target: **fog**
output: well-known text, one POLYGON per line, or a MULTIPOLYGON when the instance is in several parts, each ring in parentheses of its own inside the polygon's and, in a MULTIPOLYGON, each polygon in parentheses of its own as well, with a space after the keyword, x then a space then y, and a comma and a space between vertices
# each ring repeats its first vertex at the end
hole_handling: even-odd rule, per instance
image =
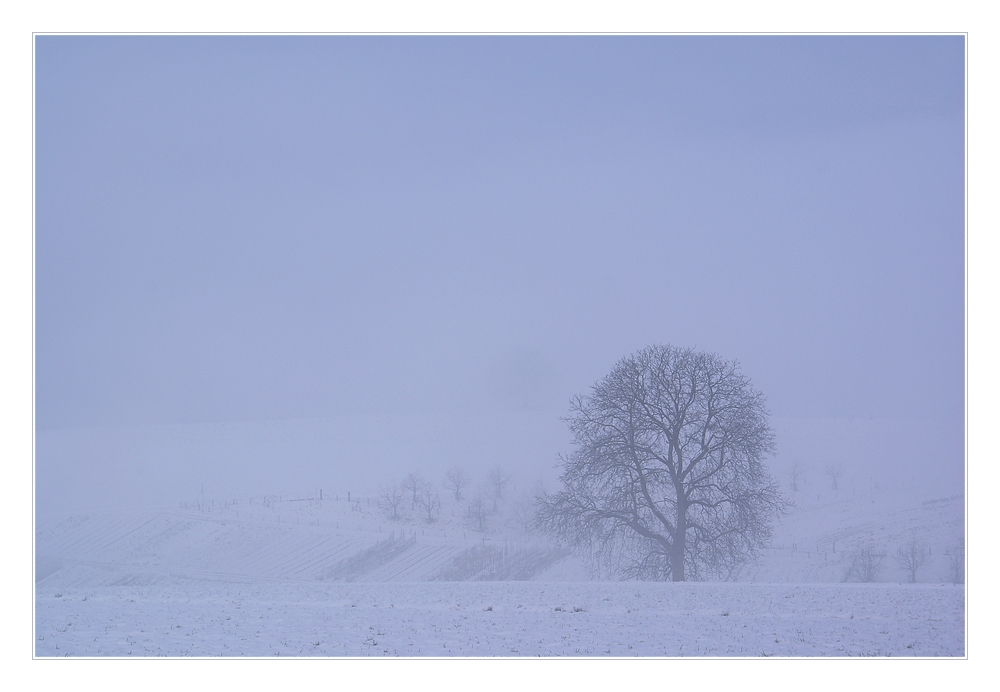
POLYGON ((367 492, 414 469, 436 479, 450 466, 465 466, 478 482, 490 467, 505 466, 521 486, 556 483, 558 457, 572 447, 565 421, 570 396, 583 394, 621 358, 651 344, 689 345, 735 360, 769 400, 779 453, 769 462, 780 480, 797 459, 818 479, 825 465, 842 462, 854 484, 921 487, 933 496, 961 492, 964 482, 964 45, 960 37, 121 37, 41 36, 36 39, 36 506, 39 513, 171 504, 198 496, 233 497, 258 493, 367 492))

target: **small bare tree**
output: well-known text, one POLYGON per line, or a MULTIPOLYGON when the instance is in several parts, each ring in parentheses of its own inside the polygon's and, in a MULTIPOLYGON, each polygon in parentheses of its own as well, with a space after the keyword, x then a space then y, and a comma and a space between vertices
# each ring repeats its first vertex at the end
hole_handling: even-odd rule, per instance
POLYGON ((844 580, 847 581, 853 577, 862 582, 867 583, 875 582, 880 571, 886 553, 873 543, 869 542, 855 548, 850 554, 850 565, 844 580))
POLYGON ((843 474, 843 468, 842 464, 836 464, 832 465, 828 465, 825 470, 825 474, 831 479, 832 488, 835 492, 839 490, 839 479, 843 474))
POLYGON ((470 484, 470 478, 461 468, 453 467, 446 472, 446 479, 444 483, 445 488, 452 492, 456 501, 462 500, 462 490, 470 484))
POLYGON ((411 510, 415 510, 418 502, 418 496, 424 485, 424 480, 420 473, 416 472, 412 472, 405 477, 402 483, 402 489, 411 494, 411 510))
POLYGON ((468 508, 469 517, 472 522, 474 528, 479 531, 486 531, 487 525, 487 501, 480 491, 470 502, 468 508))
POLYGON ((426 522, 431 523, 435 522, 434 515, 435 512, 440 512, 440 500, 437 491, 433 490, 430 486, 424 486, 420 493, 419 502, 423 511, 426 512, 426 522))
POLYGON ((492 503, 492 512, 496 512, 500 500, 503 499, 505 491, 512 481, 512 475, 504 471, 501 467, 497 466, 488 474, 484 491, 485 495, 492 503))
POLYGON ((517 497, 513 505, 513 518, 518 528, 525 534, 530 533, 535 524, 537 512, 537 502, 534 495, 527 493, 523 493, 517 497))
POLYGON ((380 489, 379 498, 384 501, 390 512, 390 518, 394 520, 398 519, 399 515, 398 511, 404 496, 403 490, 395 483, 388 485, 383 485, 380 489))
POLYGON ((804 470, 802 464, 797 459, 793 464, 790 473, 790 479, 791 489, 794 493, 799 491, 799 483, 803 480, 804 470))
POLYGON ((917 570, 926 564, 928 557, 928 552, 926 546, 915 538, 914 538, 897 551, 896 561, 903 569, 907 571, 909 583, 916 583, 917 570))
POLYGON ((959 541, 958 545, 949 549, 948 554, 949 559, 950 577, 953 584, 965 584, 965 541, 963 536, 959 541))

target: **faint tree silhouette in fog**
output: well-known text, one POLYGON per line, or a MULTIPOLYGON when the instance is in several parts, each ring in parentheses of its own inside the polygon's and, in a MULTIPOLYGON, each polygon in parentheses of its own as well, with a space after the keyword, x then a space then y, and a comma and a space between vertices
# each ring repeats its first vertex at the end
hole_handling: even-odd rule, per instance
POLYGON ((537 500, 535 494, 524 492, 517 497, 512 506, 512 517, 518 529, 525 533, 530 533, 536 522, 537 506, 537 500))
POLYGON ((561 491, 539 498, 538 525, 585 550, 627 576, 683 581, 707 573, 732 574, 771 538, 771 521, 789 506, 761 461, 775 449, 764 397, 738 369, 738 364, 707 353, 669 346, 652 346, 621 360, 587 395, 574 398, 569 422, 576 450, 562 460, 561 491))
POLYGON ((804 475, 804 470, 802 464, 797 460, 795 460, 790 471, 790 482, 792 492, 799 492, 799 484, 802 480, 804 475))
POLYGON ((957 545, 948 550, 950 578, 953 584, 965 584, 965 541, 964 536, 960 537, 957 545))
POLYGON ((488 514, 487 507, 487 501, 482 492, 478 492, 469 503, 468 510, 469 517, 474 528, 479 531, 486 531, 487 527, 487 518, 488 514))
POLYGON ((848 581, 853 578, 865 583, 876 582, 886 555, 885 551, 872 542, 867 542, 853 549, 848 555, 850 562, 843 581, 848 581))
POLYGON ((386 505, 390 511, 390 519, 399 519, 398 509, 402 503, 404 495, 403 491, 396 483, 389 485, 384 485, 380 488, 379 497, 386 505))
POLYGON ((483 491, 487 499, 491 500, 492 506, 491 511, 496 513, 499 501, 503 499, 506 490, 512 480, 513 476, 498 466, 493 469, 487 476, 486 484, 483 491))
POLYGON ((422 511, 426 513, 426 519, 427 523, 431 523, 435 521, 434 517, 434 513, 440 511, 440 500, 437 491, 433 490, 430 486, 424 486, 420 492, 419 501, 422 511))
POLYGON ((909 583, 916 583, 916 578, 917 572, 921 567, 925 565, 928 559, 928 551, 926 546, 915 538, 913 538, 897 551, 895 558, 897 563, 907 572, 909 583))
POLYGON ((446 472, 445 486, 453 495, 456 501, 462 500, 462 490, 469 486, 471 480, 461 468, 453 467, 446 472))
POLYGON ((422 476, 419 472, 412 472, 405 477, 402 483, 402 489, 411 494, 411 510, 415 510, 418 502, 418 496, 424 484, 424 480, 422 476))
POLYGON ((825 474, 831 479, 832 488, 835 492, 839 490, 839 479, 843 474, 843 468, 842 464, 837 464, 833 465, 828 465, 825 470, 825 474))

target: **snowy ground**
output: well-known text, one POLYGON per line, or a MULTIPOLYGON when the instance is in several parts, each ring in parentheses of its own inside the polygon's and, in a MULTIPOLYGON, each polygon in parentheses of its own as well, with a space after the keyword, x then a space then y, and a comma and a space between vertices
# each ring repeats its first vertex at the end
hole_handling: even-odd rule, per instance
POLYGON ((583 582, 265 583, 241 583, 176 577, 149 585, 122 585, 97 589, 64 588, 59 582, 80 582, 84 572, 101 568, 79 565, 62 570, 63 579, 47 580, 37 595, 36 656, 769 656, 964 656, 964 588, 951 585, 850 584, 787 584, 583 582))
POLYGON ((682 584, 590 581, 583 563, 544 539, 518 530, 514 512, 491 514, 485 531, 478 531, 460 502, 446 502, 432 524, 411 509, 395 521, 371 498, 266 497, 192 502, 145 512, 112 512, 51 518, 36 526, 36 656, 965 656, 965 588, 951 583, 952 555, 964 531, 964 497, 889 496, 872 488, 867 493, 821 491, 795 494, 796 508, 776 526, 773 543, 732 582, 682 584), (870 542, 886 553, 876 584, 845 583, 852 548, 870 542), (914 538, 927 548, 928 559, 911 585, 893 551, 914 538))

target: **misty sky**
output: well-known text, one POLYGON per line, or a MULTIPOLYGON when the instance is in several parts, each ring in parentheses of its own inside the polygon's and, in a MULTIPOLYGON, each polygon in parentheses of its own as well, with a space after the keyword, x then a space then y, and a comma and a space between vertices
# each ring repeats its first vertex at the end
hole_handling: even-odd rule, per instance
POLYGON ((945 441, 925 463, 947 463, 961 475, 964 403, 964 38, 940 37, 41 37, 36 38, 36 421, 38 430, 360 416, 477 415, 487 440, 492 412, 507 412, 502 435, 516 435, 509 412, 544 411, 561 431, 569 397, 584 392, 620 358, 654 342, 693 346, 739 361, 778 418, 887 418, 935 422, 945 441))

